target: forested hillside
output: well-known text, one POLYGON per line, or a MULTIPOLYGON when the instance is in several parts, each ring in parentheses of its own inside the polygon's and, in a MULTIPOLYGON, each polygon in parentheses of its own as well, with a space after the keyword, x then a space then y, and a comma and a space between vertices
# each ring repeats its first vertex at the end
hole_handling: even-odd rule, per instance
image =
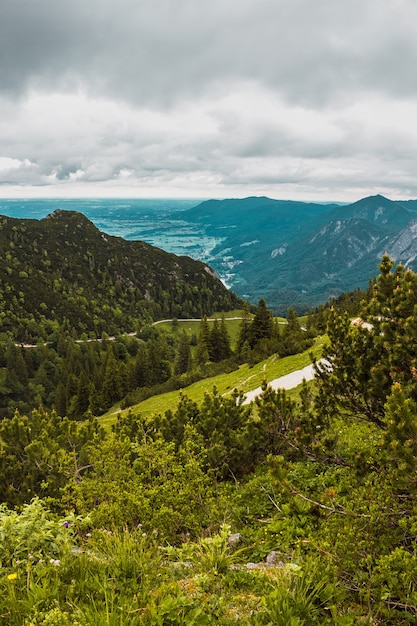
POLYGON ((80 421, 90 414, 99 416, 119 401, 124 408, 150 396, 170 390, 183 388, 197 380, 235 369, 243 362, 255 363, 270 355, 285 356, 305 350, 311 343, 312 338, 317 331, 309 324, 309 331, 302 331, 295 313, 290 312, 288 325, 279 327, 273 320, 272 314, 262 300, 252 315, 247 306, 236 314, 243 319, 234 320, 240 327, 238 335, 232 343, 224 313, 208 320, 204 315, 192 334, 180 330, 176 317, 165 327, 150 323, 133 335, 121 334, 110 338, 106 335, 101 339, 75 339, 67 328, 58 326, 47 342, 24 346, 16 343, 14 339, 5 337, 0 345, 0 415, 12 417, 16 409, 26 413, 37 406, 56 409, 58 413, 80 421))
MULTIPOLYGON (((238 390, 225 397, 209 389, 200 405, 183 395, 177 405, 162 414, 145 417, 133 410, 120 416, 111 431, 103 429, 91 414, 81 423, 42 408, 25 415, 20 412, 0 423, 0 538, 0 619, 5 625, 58 625, 211 624, 376 626, 416 624, 417 617, 416 499, 417 495, 417 276, 384 256, 378 275, 361 301, 361 317, 353 324, 350 315, 333 309, 327 318, 329 343, 316 367, 318 377, 293 397, 267 387, 253 405, 245 405, 238 390)), ((257 336, 261 346, 277 339, 258 336, 271 324, 264 304, 259 303, 256 326, 241 322, 241 337, 247 345, 257 336)))
POLYGON ((83 215, 75 212, 58 210, 42 220, 28 220, 0 217, 0 332, 7 333, 19 342, 45 340, 62 328, 71 331, 78 338, 83 332, 93 337, 101 337, 103 332, 110 335, 137 330, 146 323, 166 317, 200 317, 213 311, 230 310, 239 304, 238 298, 224 287, 213 271, 206 265, 187 257, 178 257, 139 241, 131 242, 102 233, 83 215))

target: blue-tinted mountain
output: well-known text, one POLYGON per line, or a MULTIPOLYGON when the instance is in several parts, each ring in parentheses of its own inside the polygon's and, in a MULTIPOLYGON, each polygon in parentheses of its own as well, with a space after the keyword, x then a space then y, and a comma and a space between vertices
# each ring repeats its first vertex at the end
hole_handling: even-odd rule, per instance
POLYGON ((393 201, 378 194, 347 205, 309 203, 273 200, 263 197, 204 202, 186 212, 189 220, 199 224, 207 234, 214 236, 220 241, 212 253, 211 264, 234 291, 253 302, 263 296, 276 311, 284 312, 291 306, 296 306, 301 312, 345 291, 366 287, 370 278, 376 274, 379 261, 384 251, 392 254, 393 258, 407 263, 411 268, 417 266, 417 244, 415 220, 417 216, 417 201, 393 201))
POLYGON ((330 212, 329 216, 338 219, 360 218, 372 223, 383 225, 391 225, 395 228, 401 225, 405 225, 410 219, 411 204, 409 208, 402 204, 391 200, 379 194, 374 196, 364 198, 354 203, 339 207, 330 212))

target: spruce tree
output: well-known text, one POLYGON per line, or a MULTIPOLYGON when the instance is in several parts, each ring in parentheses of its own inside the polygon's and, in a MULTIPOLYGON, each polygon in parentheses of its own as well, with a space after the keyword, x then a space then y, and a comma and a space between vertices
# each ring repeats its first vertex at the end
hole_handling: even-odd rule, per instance
POLYGON ((162 340, 153 339, 147 342, 146 348, 147 352, 147 371, 146 375, 147 381, 147 386, 153 386, 165 382, 171 375, 171 363, 174 359, 173 350, 168 345, 165 338, 160 339, 162 340))
POLYGON ((206 316, 202 316, 204 317, 201 319, 199 332, 197 340, 196 353, 196 359, 197 363, 201 366, 205 364, 210 358, 209 352, 210 334, 207 318, 206 316))
POLYGON ((77 418, 82 418, 86 413, 89 407, 90 403, 90 382, 83 368, 78 379, 76 400, 75 403, 74 413, 77 418))
POLYGON ((242 311, 242 317, 239 328, 239 333, 237 343, 237 350, 238 354, 241 354, 243 347, 246 342, 249 344, 249 336, 251 323, 251 319, 249 305, 247 301, 244 301, 242 311))
POLYGON ((227 359, 232 355, 232 352, 230 342, 230 337, 227 328, 224 314, 222 314, 221 319, 219 332, 219 336, 221 357, 222 360, 227 359))
POLYGON ((55 392, 55 407, 57 412, 59 416, 63 417, 67 414, 66 399, 66 389, 64 384, 60 381, 57 386, 55 392))
POLYGON ((221 336, 220 329, 217 318, 213 322, 211 329, 209 337, 209 343, 208 348, 210 360, 214 362, 219 362, 222 358, 222 353, 221 336))
POLYGON ((6 386, 13 393, 18 392, 22 392, 28 384, 28 373, 25 361, 22 354, 22 349, 10 343, 6 353, 6 386))
POLYGON ((415 484, 415 475, 417 467, 417 423, 416 419, 417 411, 417 404, 410 398, 406 394, 399 383, 394 383, 392 392, 387 402, 385 419, 386 427, 383 440, 383 446, 385 458, 391 466, 395 468, 395 480, 398 485, 410 487, 415 484))
POLYGON ((145 386, 147 381, 147 351, 145 345, 141 344, 138 349, 133 365, 131 369, 130 381, 130 385, 131 389, 134 389, 145 386))
POLYGON ((249 342, 252 349, 263 339, 270 339, 273 335, 274 326, 272 312, 267 307, 265 300, 262 297, 259 301, 256 311, 249 330, 249 342))
POLYGON ((101 400, 104 408, 108 408, 114 404, 117 401, 121 399, 121 384, 119 368, 117 361, 112 350, 110 350, 107 358, 102 388, 101 391, 101 400))
POLYGON ((174 369, 174 374, 179 375, 185 373, 190 370, 192 365, 191 354, 191 350, 189 340, 187 335, 184 330, 181 335, 178 348, 178 352, 176 357, 174 369))
POLYGON ((293 355, 303 351, 311 343, 305 335, 305 331, 302 330, 296 311, 291 307, 288 312, 287 323, 282 334, 280 350, 281 356, 293 355))

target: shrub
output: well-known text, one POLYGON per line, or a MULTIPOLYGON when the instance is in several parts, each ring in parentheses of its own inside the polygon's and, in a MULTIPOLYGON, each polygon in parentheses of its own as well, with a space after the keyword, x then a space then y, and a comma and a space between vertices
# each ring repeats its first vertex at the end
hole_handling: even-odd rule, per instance
POLYGON ((20 512, 10 510, 4 505, 0 505, 0 558, 1 566, 5 568, 12 568, 20 561, 56 558, 72 543, 72 537, 75 521, 73 517, 62 519, 54 519, 48 510, 40 499, 36 498, 30 503, 23 506, 20 512))

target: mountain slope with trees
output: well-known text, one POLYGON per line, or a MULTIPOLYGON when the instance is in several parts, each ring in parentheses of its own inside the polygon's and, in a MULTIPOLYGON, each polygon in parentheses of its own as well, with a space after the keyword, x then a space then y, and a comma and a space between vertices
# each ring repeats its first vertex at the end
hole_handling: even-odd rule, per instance
POLYGON ((131 242, 102 233, 81 213, 58 210, 41 221, 0 217, 0 248, 2 252, 0 264, 0 332, 8 332, 20 342, 49 337, 60 326, 73 331, 78 337, 83 333, 100 338, 103 332, 109 335, 136 330, 145 323, 168 317, 199 317, 217 310, 230 310, 240 304, 237 296, 227 290, 212 270, 205 264, 186 257, 178 257, 139 241, 131 242))

